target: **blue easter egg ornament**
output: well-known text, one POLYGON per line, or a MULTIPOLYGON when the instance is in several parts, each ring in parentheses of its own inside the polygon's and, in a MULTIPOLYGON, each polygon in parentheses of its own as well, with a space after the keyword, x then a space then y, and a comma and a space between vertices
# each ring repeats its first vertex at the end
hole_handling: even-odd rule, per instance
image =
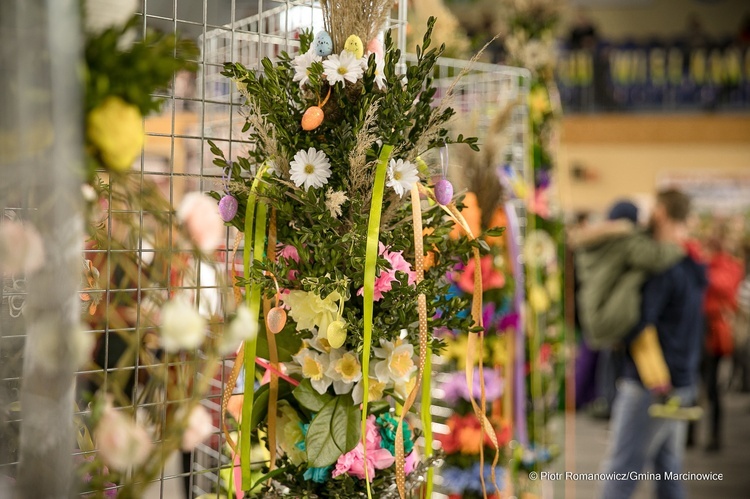
POLYGON ((330 55, 333 51, 333 43, 331 38, 329 34, 325 31, 318 32, 313 41, 313 45, 312 46, 315 54, 322 57, 330 55))

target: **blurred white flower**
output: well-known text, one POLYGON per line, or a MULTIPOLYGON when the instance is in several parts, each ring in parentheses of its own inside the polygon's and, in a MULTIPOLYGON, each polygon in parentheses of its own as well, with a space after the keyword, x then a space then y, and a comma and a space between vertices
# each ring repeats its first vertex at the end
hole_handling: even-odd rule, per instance
POLYGON ((253 318, 248 307, 243 304, 238 307, 236 316, 226 328, 220 342, 219 351, 220 355, 227 355, 236 351, 242 341, 251 340, 256 337, 258 330, 258 320, 253 318))
POLYGON ((152 449, 152 443, 146 431, 133 420, 121 412, 114 409, 111 400, 107 400, 102 416, 94 432, 94 438, 100 455, 105 464, 111 468, 120 471, 125 471, 132 466, 138 466, 145 461, 152 449))
POLYGON ((206 334, 207 323, 197 310, 183 299, 178 297, 173 299, 164 305, 161 311, 161 343, 166 352, 175 352, 184 349, 193 349, 198 347, 202 342, 206 334))
POLYGON ((205 407, 201 405, 197 405, 191 411, 187 420, 187 425, 182 438, 181 447, 184 452, 190 452, 200 443, 206 440, 214 432, 214 428, 212 419, 205 407))
POLYGON ((374 77, 374 82, 380 90, 384 90, 385 86, 384 65, 384 60, 381 58, 376 58, 376 61, 374 77))

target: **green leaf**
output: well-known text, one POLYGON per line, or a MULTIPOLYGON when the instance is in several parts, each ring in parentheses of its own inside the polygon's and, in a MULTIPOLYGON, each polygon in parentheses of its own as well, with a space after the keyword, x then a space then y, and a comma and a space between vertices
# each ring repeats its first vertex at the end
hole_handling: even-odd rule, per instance
MULTIPOLYGON (((278 360, 280 362, 288 362, 292 361, 292 356, 299 352, 302 345, 302 340, 295 332, 293 328, 288 327, 275 336, 276 341, 278 360)), ((257 340, 256 355, 261 358, 268 359, 270 358, 267 339, 264 328, 258 333, 257 340)))
POLYGON ((306 440, 306 452, 309 467, 324 467, 333 465, 341 455, 353 449, 360 440, 360 410, 352 404, 351 396, 337 396, 326 404, 312 421, 308 429, 306 440))
POLYGON ((252 486, 249 490, 251 491, 257 487, 257 486, 262 484, 275 477, 287 472, 289 467, 281 467, 274 470, 260 477, 252 486))
MULTIPOLYGON (((251 427, 255 428, 266 419, 268 411, 268 407, 270 392, 269 394, 270 384, 264 384, 255 392, 251 423, 251 427)), ((284 380, 279 378, 279 383, 278 400, 282 399, 292 393, 292 385, 284 380)))
POLYGON ((498 237, 502 235, 505 231, 505 227, 494 227, 489 229, 484 232, 484 235, 492 237, 498 237))
POLYGON ((320 412, 324 406, 333 399, 333 396, 328 393, 320 394, 313 388, 309 379, 304 379, 293 391, 292 393, 296 400, 304 407, 313 412, 320 412))

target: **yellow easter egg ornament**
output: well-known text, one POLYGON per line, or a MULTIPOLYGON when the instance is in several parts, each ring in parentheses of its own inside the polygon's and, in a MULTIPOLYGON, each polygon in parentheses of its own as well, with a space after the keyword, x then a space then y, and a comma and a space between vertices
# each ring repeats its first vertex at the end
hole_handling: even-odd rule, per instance
POLYGON ((322 124, 324 117, 324 113, 322 109, 318 106, 312 106, 305 111, 301 120, 301 125, 304 131, 310 131, 315 129, 322 124))
POLYGON ((362 58, 364 54, 364 46, 362 40, 356 35, 350 35, 345 42, 343 49, 355 55, 356 58, 362 58))

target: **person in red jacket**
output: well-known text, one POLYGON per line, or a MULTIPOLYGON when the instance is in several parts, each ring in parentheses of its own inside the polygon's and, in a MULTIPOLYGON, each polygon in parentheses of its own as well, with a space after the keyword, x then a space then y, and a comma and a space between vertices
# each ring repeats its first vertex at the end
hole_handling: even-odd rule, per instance
POLYGON ((722 406, 718 383, 718 369, 722 358, 731 356, 734 349, 732 329, 733 317, 737 310, 737 293, 744 276, 743 264, 728 251, 727 245, 728 233, 726 227, 720 225, 706 244, 708 259, 708 277, 709 283, 704 304, 706 320, 706 329, 704 371, 704 379, 710 411, 709 412, 710 435, 707 450, 716 452, 721 446, 721 432, 722 406))

